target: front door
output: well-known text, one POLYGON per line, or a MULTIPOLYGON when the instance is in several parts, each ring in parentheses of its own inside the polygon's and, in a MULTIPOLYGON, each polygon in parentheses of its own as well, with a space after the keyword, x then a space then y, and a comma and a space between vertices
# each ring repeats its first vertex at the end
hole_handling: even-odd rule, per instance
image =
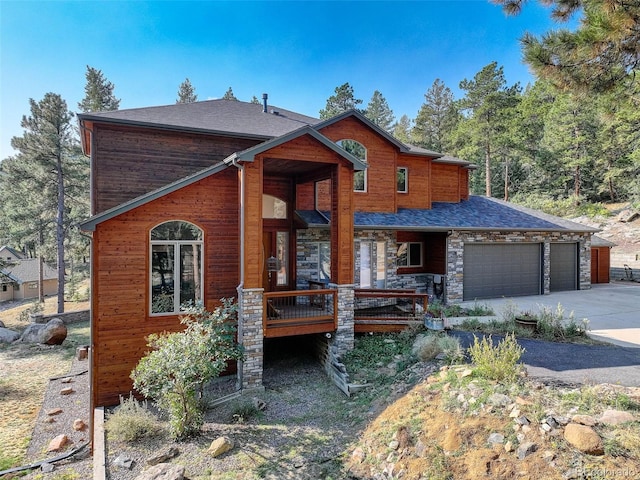
POLYGON ((291 286, 290 243, 290 232, 286 230, 269 228, 265 228, 263 235, 263 256, 264 260, 263 279, 263 288, 267 291, 291 290, 291 286))

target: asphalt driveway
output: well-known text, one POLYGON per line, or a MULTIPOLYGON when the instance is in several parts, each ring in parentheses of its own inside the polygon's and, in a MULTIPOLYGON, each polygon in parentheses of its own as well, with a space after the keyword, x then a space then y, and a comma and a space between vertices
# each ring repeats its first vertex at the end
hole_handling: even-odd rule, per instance
MULTIPOLYGON (((625 386, 640 386, 640 349, 632 347, 623 347, 616 345, 588 345, 565 343, 559 343, 525 339, 518 339, 518 342, 525 350, 521 360, 526 366, 529 376, 561 383, 574 384, 597 384, 604 383, 617 384, 625 386)), ((473 344, 474 333, 453 330, 448 333, 459 339, 464 349, 473 344)), ((493 343, 497 343, 503 337, 497 336, 492 336, 493 343)))

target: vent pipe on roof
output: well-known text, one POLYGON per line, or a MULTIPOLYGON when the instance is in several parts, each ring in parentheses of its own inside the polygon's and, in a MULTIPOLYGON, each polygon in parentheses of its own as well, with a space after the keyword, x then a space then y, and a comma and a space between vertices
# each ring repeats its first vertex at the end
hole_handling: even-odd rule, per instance
POLYGON ((267 113, 268 112, 268 108, 267 103, 268 95, 267 93, 263 93, 262 95, 263 103, 263 113, 267 113))

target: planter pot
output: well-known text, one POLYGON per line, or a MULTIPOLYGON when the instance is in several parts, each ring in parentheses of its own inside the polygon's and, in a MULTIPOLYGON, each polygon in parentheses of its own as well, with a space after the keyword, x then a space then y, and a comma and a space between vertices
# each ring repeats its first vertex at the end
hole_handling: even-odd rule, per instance
POLYGON ((431 330, 440 331, 444 330, 444 319, 441 318, 425 317, 424 322, 426 328, 431 330))
POLYGON ((528 330, 533 333, 537 331, 537 327, 538 321, 536 318, 523 316, 515 318, 515 323, 522 328, 528 330))

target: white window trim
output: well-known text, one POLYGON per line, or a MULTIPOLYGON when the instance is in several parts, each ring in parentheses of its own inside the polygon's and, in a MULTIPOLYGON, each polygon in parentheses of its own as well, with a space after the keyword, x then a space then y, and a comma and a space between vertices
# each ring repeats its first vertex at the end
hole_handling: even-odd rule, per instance
POLYGON ((397 171, 404 170, 405 172, 404 176, 405 180, 405 189, 403 190, 397 190, 398 193, 408 193, 408 167, 397 167, 397 171))
POLYGON ((398 260, 396 257, 396 264, 397 268, 421 268, 424 264, 424 247, 422 242, 398 242, 397 245, 407 244, 407 258, 408 263, 410 260, 410 245, 420 245, 420 264, 416 265, 415 264, 401 265, 398 264, 398 260))
POLYGON ((364 170, 362 170, 364 180, 363 185, 363 189, 361 190, 356 189, 354 185, 354 187, 353 191, 357 193, 367 193, 368 181, 367 177, 368 177, 367 173, 367 169, 364 170))

